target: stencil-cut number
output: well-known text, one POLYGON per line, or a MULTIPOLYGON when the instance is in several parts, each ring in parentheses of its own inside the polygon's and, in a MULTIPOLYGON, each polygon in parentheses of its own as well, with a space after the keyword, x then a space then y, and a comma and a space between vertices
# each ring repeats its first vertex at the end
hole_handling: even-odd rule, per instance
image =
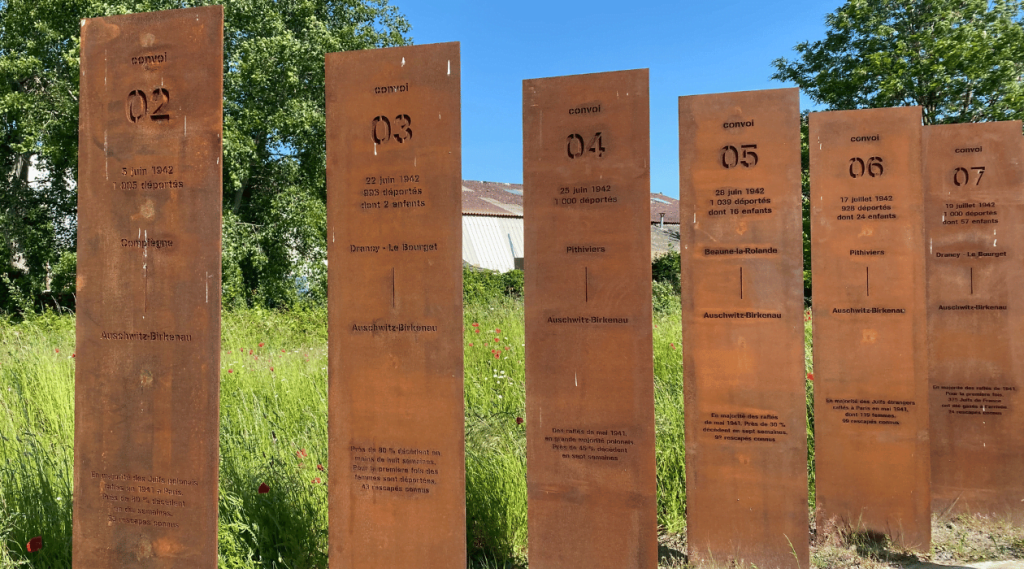
POLYGON ((371 124, 371 136, 376 145, 381 145, 387 143, 392 139, 396 140, 400 144, 404 143, 412 138, 413 132, 411 128, 411 118, 407 115, 401 114, 394 117, 394 129, 392 126, 392 120, 385 116, 381 115, 374 118, 371 124))
POLYGON ((849 173, 852 178, 861 178, 866 174, 870 177, 880 177, 884 174, 883 161, 882 157, 870 157, 866 163, 862 158, 855 157, 850 159, 849 166, 849 173))
POLYGON ((373 119, 371 131, 373 140, 377 144, 383 144, 390 140, 391 134, 391 127, 389 119, 384 116, 378 116, 373 119))
POLYGON ((126 118, 132 123, 136 124, 142 121, 148 116, 150 120, 157 121, 169 121, 169 113, 162 108, 169 102, 170 96, 168 90, 163 88, 158 88, 153 90, 151 94, 152 102, 155 106, 151 111, 149 110, 150 102, 150 98, 144 90, 134 90, 129 93, 126 99, 125 104, 126 118))
POLYGON ((153 102, 156 106, 150 114, 150 119, 156 121, 164 121, 169 120, 169 115, 166 110, 162 110, 165 104, 169 103, 169 92, 165 89, 159 88, 152 91, 153 102))
MULTIPOLYGON (((967 168, 959 167, 954 170, 953 181, 956 186, 964 186, 969 184, 971 177, 970 171, 967 168)), ((978 175, 974 185, 979 186, 985 172, 985 167, 971 167, 970 170, 977 171, 978 175)))
POLYGON ((409 128, 411 124, 411 118, 407 115, 402 114, 395 117, 395 128, 394 139, 401 143, 403 143, 412 138, 412 130, 409 128))
POLYGON ((572 134, 567 137, 567 144, 566 148, 568 157, 571 159, 581 158, 585 153, 592 153, 598 157, 602 157, 606 149, 603 143, 603 136, 602 132, 596 132, 585 145, 584 138, 581 134, 572 134))
POLYGON ((759 160, 756 152, 753 151, 757 149, 757 144, 748 144, 746 145, 741 145, 739 149, 731 145, 723 147, 721 153, 721 163, 724 168, 728 169, 736 167, 741 165, 746 168, 750 168, 756 166, 759 160))

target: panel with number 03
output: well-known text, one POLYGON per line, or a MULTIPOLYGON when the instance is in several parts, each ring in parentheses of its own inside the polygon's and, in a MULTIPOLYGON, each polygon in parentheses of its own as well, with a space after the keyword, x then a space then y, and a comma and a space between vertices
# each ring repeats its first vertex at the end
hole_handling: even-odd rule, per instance
POLYGON ((332 566, 353 568, 465 566, 465 503, 462 359, 460 65, 458 43, 449 43, 329 54, 326 61, 329 317, 330 558, 332 566))

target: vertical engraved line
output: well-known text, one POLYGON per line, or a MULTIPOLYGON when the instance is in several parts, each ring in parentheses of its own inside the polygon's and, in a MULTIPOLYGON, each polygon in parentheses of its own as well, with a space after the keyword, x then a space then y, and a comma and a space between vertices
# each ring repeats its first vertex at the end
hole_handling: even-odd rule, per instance
POLYGON ((144 306, 143 319, 145 319, 145 315, 148 310, 148 230, 144 231, 143 254, 143 267, 142 265, 144 281, 144 306))
POLYGON ((589 274, 588 267, 585 267, 585 302, 589 302, 589 274))
POLYGON ((870 294, 870 282, 869 271, 869 267, 866 267, 866 294, 869 298, 870 294))
POLYGON ((970 270, 970 294, 974 295, 973 280, 973 267, 971 267, 970 270))
POLYGON ((395 305, 395 269, 393 266, 392 271, 392 306, 394 309, 395 305))
POLYGON ((740 299, 743 299, 743 269, 744 268, 740 267, 739 272, 740 294, 740 299))

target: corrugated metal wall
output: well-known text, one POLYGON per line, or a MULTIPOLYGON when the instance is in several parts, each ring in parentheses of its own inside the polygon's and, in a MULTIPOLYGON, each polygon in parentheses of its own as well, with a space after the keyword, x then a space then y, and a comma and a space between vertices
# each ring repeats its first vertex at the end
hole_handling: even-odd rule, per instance
POLYGON ((464 215, 462 219, 463 227, 463 260, 469 264, 494 271, 505 272, 514 269, 513 247, 517 256, 522 257, 524 249, 523 219, 516 217, 503 217, 469 216, 464 215))

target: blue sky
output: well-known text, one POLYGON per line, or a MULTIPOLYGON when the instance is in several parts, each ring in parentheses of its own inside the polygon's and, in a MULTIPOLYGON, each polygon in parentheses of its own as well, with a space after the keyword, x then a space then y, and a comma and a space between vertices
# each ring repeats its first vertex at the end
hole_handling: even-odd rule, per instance
MULTIPOLYGON (((650 68, 651 128, 651 190, 678 197, 678 97, 685 95, 776 88, 792 86, 769 80, 772 59, 794 56, 793 47, 801 41, 823 39, 825 32, 824 16, 842 4, 841 0, 753 1, 749 0, 695 1, 608 1, 524 0, 505 2, 454 0, 391 0, 412 23, 411 36, 416 44, 461 41, 463 172, 464 179, 522 183, 522 79, 639 68, 650 68)), ((811 100, 801 97, 802 108, 811 108, 811 100)))

